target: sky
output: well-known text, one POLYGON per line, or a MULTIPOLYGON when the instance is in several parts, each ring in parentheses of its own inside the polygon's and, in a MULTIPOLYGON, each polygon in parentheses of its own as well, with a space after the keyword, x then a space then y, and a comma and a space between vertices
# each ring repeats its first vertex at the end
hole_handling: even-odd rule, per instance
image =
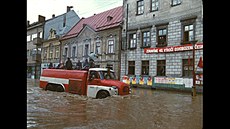
POLYGON ((38 15, 40 15, 45 16, 46 20, 52 18, 53 13, 56 16, 66 13, 67 9, 67 6, 73 6, 73 8, 71 8, 72 11, 73 9, 80 18, 84 17, 86 18, 93 15, 93 14, 97 14, 116 7, 121 6, 122 6, 123 2, 123 0, 27 0, 27 20, 31 22, 29 23, 37 22, 38 20, 38 15))

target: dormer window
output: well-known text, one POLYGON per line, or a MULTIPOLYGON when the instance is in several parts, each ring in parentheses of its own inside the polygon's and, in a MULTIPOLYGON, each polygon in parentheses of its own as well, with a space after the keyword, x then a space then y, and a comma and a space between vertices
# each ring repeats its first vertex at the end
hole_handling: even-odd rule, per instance
POLYGON ((109 22, 114 18, 112 16, 107 16, 107 22, 109 22))
POLYGON ((51 39, 56 38, 56 30, 55 30, 51 28, 50 31, 48 39, 51 39))

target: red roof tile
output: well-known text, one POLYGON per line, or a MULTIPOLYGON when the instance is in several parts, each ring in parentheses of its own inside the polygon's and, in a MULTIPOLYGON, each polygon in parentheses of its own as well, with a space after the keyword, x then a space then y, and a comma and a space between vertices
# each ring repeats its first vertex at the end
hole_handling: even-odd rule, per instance
POLYGON ((66 39, 74 37, 78 35, 84 27, 84 23, 85 24, 90 27, 96 31, 98 31, 110 28, 119 26, 122 21, 123 6, 119 6, 119 7, 114 8, 98 14, 91 16, 87 18, 83 18, 73 27, 71 29, 66 35, 62 37, 62 39, 66 39), (109 16, 111 20, 109 22, 107 19, 109 16))

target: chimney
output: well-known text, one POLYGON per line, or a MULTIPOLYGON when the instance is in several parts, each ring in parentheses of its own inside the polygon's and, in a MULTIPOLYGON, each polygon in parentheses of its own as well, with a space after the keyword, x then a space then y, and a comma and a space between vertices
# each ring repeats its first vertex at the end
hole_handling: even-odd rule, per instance
POLYGON ((45 17, 41 15, 38 15, 38 22, 40 22, 38 23, 45 22, 45 17))
POLYGON ((55 14, 53 14, 52 17, 53 19, 55 16, 55 14))
POLYGON ((83 23, 83 28, 88 24, 83 23))
POLYGON ((72 6, 67 6, 67 11, 68 13, 71 9, 72 8, 74 7, 72 6))

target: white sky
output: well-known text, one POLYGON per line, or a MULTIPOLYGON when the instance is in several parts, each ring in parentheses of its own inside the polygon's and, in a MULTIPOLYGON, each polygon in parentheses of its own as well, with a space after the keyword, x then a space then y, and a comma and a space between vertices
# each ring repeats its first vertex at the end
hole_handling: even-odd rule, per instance
POLYGON ((67 11, 67 6, 72 6, 74 7, 70 9, 73 10, 74 10, 80 18, 84 17, 86 18, 96 13, 97 14, 107 10, 111 9, 115 7, 121 6, 123 4, 123 0, 27 0, 27 20, 31 21, 30 22, 30 23, 37 22, 38 20, 38 15, 41 15, 46 17, 46 20, 52 18, 53 13, 56 16, 63 14, 67 11))

